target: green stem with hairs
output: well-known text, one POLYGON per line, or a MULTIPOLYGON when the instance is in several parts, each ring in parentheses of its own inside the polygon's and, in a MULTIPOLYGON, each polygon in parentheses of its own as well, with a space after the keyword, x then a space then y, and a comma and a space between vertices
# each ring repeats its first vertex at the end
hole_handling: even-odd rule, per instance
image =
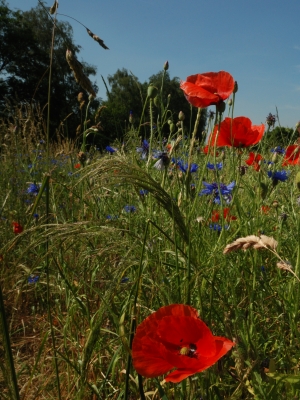
MULTIPOLYGON (((142 277, 143 267, 143 261, 144 253, 146 245, 146 240, 148 233, 148 231, 150 220, 147 220, 145 229, 142 249, 140 259, 137 279, 136 282, 136 287, 133 305, 130 333, 130 341, 129 339, 130 351, 132 348, 132 344, 135 332, 136 327, 137 313, 137 302, 140 290, 142 277)), ((129 390, 129 378, 132 358, 131 354, 128 354, 126 371, 125 382, 125 393, 124 400, 128 400, 129 390)), ((142 400, 144 397, 143 388, 139 377, 139 387, 142 400)))

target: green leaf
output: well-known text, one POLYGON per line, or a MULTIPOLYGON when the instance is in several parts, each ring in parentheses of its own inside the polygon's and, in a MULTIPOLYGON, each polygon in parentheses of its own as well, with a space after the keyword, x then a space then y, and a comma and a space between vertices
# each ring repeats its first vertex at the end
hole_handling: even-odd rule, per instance
POLYGON ((286 382, 292 384, 299 384, 300 382, 300 375, 284 374, 276 373, 270 373, 272 372, 266 373, 266 375, 271 378, 277 380, 275 381, 286 382))

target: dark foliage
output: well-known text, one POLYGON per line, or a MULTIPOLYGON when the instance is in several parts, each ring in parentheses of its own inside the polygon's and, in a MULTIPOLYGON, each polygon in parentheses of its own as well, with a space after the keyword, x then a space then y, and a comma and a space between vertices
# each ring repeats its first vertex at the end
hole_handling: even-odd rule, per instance
MULTIPOLYGON (((50 52, 53 23, 42 6, 38 6, 26 12, 16 11, 11 11, 3 0, 1 0, 0 7, 0 106, 1 116, 8 118, 17 104, 39 104, 45 117, 47 113, 47 105, 50 52)), ((76 127, 80 121, 77 95, 82 90, 76 82, 65 58, 66 49, 70 49, 75 54, 79 52, 80 47, 75 45, 73 41, 71 24, 64 22, 57 22, 57 27, 55 34, 51 87, 51 103, 50 110, 51 130, 52 136, 58 128, 63 126, 62 133, 69 136, 74 136, 76 127), (62 124, 68 115, 67 120, 62 124)), ((86 75, 95 75, 96 71, 95 67, 84 63, 84 71, 86 75)))

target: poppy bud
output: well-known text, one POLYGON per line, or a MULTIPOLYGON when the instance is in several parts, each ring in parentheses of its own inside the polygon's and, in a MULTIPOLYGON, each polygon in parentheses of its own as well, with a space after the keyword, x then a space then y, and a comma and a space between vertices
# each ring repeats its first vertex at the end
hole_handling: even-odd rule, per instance
POLYGON ((219 102, 216 106, 216 108, 217 112, 222 113, 224 112, 226 107, 226 103, 223 101, 219 102))
POLYGON ((161 104, 160 99, 161 98, 157 95, 154 99, 154 103, 157 108, 161 107, 160 106, 160 102, 161 104))
POLYGON ((158 90, 155 86, 154 87, 152 83, 148 86, 147 93, 147 94, 150 99, 154 99, 157 96, 158 90))
POLYGON ((238 90, 238 84, 236 80, 234 83, 234 86, 233 93, 236 93, 238 90))
POLYGON ((171 134, 175 132, 176 128, 176 125, 172 122, 170 125, 170 132, 171 134))
POLYGON ((231 107, 233 103, 232 99, 229 99, 227 103, 229 107, 231 107))
POLYGON ((169 68, 169 64, 167 60, 164 64, 164 67, 163 67, 166 72, 169 68))
POLYGON ((183 121, 185 118, 185 116, 183 112, 181 111, 180 110, 178 117, 179 121, 183 121))

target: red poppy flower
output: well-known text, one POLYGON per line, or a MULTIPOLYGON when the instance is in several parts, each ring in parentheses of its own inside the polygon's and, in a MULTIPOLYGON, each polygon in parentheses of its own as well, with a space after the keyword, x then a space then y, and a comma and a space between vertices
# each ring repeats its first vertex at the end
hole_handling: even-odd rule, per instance
POLYGON ((162 307, 147 318, 138 326, 132 345, 132 354, 133 364, 136 370, 140 375, 151 378, 167 373, 170 369, 177 368, 165 378, 166 381, 175 382, 179 382, 191 375, 202 371, 210 367, 231 349, 234 343, 226 338, 214 336, 204 322, 199 319, 197 311, 193 308, 187 305, 179 304, 162 307))
MULTIPOLYGON (((203 149, 203 153, 206 154, 210 153, 210 155, 214 155, 214 148, 208 145, 206 145, 203 149)), ((219 156, 219 152, 216 152, 216 157, 219 156)))
POLYGON ((260 162, 263 158, 260 154, 256 154, 252 152, 250 152, 247 160, 245 160, 245 163, 250 166, 252 165, 255 170, 258 171, 260 170, 260 162))
POLYGON ((270 208, 271 207, 267 206, 262 205, 261 208, 261 209, 264 214, 268 214, 270 210, 270 208))
MULTIPOLYGON (((224 208, 223 210, 223 214, 224 218, 226 221, 237 220, 237 217, 235 216, 231 216, 230 213, 230 208, 224 208)), ((211 221, 214 222, 218 222, 220 219, 220 214, 218 210, 213 210, 212 213, 211 221)))
POLYGON ((282 166, 286 166, 289 164, 295 165, 300 164, 300 159, 299 161, 300 153, 300 146, 298 145, 291 145, 286 148, 283 164, 282 162, 282 166))
POLYGON ((229 73, 224 71, 218 72, 210 72, 188 76, 186 81, 182 81, 180 84, 180 87, 183 91, 189 103, 196 107, 204 108, 211 105, 215 105, 219 103, 228 98, 234 89, 234 82, 233 78, 229 73))
POLYGON ((74 167, 75 169, 79 169, 81 166, 81 164, 79 163, 75 164, 74 167))
POLYGON ((15 234, 19 234, 23 232, 23 227, 17 222, 12 222, 13 227, 13 231, 15 234))
POLYGON ((227 117, 221 124, 220 129, 220 133, 218 133, 218 126, 216 125, 212 134, 211 141, 211 145, 221 146, 238 147, 247 147, 258 143, 262 139, 264 132, 265 128, 264 124, 258 125, 252 125, 251 121, 249 118, 241 116, 233 119, 227 117))

